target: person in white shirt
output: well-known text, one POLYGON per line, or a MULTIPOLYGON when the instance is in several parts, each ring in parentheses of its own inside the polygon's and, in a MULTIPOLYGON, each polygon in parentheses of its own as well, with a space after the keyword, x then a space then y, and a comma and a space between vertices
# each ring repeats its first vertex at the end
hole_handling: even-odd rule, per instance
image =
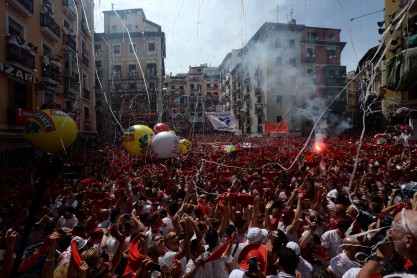
POLYGON ((311 278, 312 276, 313 268, 311 264, 303 258, 300 254, 300 247, 297 243, 289 241, 286 245, 286 247, 291 249, 294 250, 294 251, 298 258, 298 262, 297 267, 296 269, 300 272, 303 278, 311 278))
POLYGON ((321 242, 323 247, 326 248, 327 254, 332 258, 341 253, 342 249, 340 247, 345 237, 345 234, 351 226, 352 222, 350 219, 345 218, 345 219, 340 220, 337 224, 338 228, 337 229, 328 231, 323 234, 321 238, 321 242))
POLYGON ((78 220, 74 214, 74 208, 71 206, 66 206, 65 211, 62 216, 58 219, 57 224, 58 227, 62 228, 73 229, 73 227, 77 225, 78 221, 78 220))
POLYGON ((342 277, 349 269, 362 266, 356 261, 356 254, 361 251, 361 243, 356 238, 346 237, 343 240, 343 252, 339 254, 330 260, 329 265, 327 270, 331 277, 336 278, 342 277))

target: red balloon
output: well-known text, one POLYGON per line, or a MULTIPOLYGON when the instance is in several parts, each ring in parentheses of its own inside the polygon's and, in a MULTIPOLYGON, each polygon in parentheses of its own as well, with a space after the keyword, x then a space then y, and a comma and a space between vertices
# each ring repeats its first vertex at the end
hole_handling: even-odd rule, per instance
POLYGON ((159 132, 168 131, 170 130, 168 126, 164 123, 158 123, 154 125, 153 130, 155 134, 155 135, 159 133, 159 132))

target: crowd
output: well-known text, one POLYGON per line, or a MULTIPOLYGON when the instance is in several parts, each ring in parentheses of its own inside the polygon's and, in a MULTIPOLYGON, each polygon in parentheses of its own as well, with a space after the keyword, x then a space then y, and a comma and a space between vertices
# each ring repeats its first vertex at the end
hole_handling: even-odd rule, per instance
POLYGON ((61 157, 69 165, 82 164, 81 173, 71 173, 67 171, 50 181, 36 213, 20 266, 13 273, 13 260, 22 240, 22 230, 32 222, 29 218, 38 184, 36 169, 40 166, 33 163, 22 168, 5 166, 1 168, 0 224, 0 277, 272 277, 397 277, 415 277, 417 262, 417 194, 412 182, 417 181, 416 148, 412 143, 405 146, 399 142, 383 145, 370 135, 361 140, 355 135, 327 139, 317 148, 305 138, 243 138, 231 136, 207 136, 192 136, 193 150, 174 159, 160 160, 150 155, 136 157, 113 145, 97 146, 67 153, 61 157), (221 147, 224 143, 238 146, 234 152, 226 152, 221 147))

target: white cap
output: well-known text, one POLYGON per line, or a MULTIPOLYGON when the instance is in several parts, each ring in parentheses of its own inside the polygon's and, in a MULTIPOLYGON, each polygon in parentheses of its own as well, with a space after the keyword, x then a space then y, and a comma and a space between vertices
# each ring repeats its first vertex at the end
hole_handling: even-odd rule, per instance
POLYGON ((295 242, 290 241, 290 243, 289 241, 286 245, 286 247, 292 249, 298 257, 299 254, 300 256, 300 246, 295 242))
MULTIPOLYGON (((79 236, 75 236, 72 240, 72 241, 76 241, 77 250, 79 251, 80 250, 86 246, 87 242, 88 241, 79 236)), ((71 250, 71 246, 69 246, 67 250, 69 251, 71 250)))
POLYGON ((267 239, 268 235, 268 231, 265 229, 261 229, 257 227, 253 227, 248 230, 247 237, 251 244, 252 243, 257 243, 262 240, 263 241, 259 243, 263 244, 267 239))

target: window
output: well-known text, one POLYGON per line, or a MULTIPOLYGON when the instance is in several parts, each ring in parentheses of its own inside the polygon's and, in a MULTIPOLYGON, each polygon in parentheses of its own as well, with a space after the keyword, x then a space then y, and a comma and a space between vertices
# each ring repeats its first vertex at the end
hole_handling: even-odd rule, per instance
POLYGON ((275 38, 274 42, 275 46, 275 48, 281 48, 281 39, 279 38, 275 38))
POLYGON ((129 72, 129 78, 132 79, 137 79, 138 77, 138 73, 136 69, 136 64, 129 64, 128 68, 129 72))
POLYGON ((23 39, 24 37, 24 27, 15 20, 13 18, 9 17, 8 18, 8 33, 11 35, 16 35, 18 38, 23 39))
POLYGON ((121 50, 120 45, 114 45, 114 54, 120 54, 121 52, 121 50))
POLYGON ((89 112, 89 108, 88 107, 84 107, 84 120, 89 120, 90 113, 89 112))
POLYGON ((277 57, 276 60, 275 65, 279 66, 282 65, 282 57, 277 57))
POLYGON ((277 95, 276 97, 276 101, 278 104, 282 104, 283 96, 281 95, 277 95))
POLYGON ((112 25, 111 28, 112 33, 117 33, 117 25, 112 25))
POLYGON ((155 43, 148 43, 148 52, 154 52, 156 49, 155 43))
POLYGON ((277 122, 281 122, 282 120, 282 116, 277 116, 277 122))
POLYGON ((49 57, 53 56, 53 53, 52 48, 45 44, 43 44, 42 47, 42 52, 44 56, 48 56, 49 57))
POLYGON ((46 90, 44 92, 44 104, 48 104, 46 105, 53 104, 54 102, 54 97, 52 93, 50 91, 46 90))
POLYGON ((295 40, 290 40, 289 43, 289 45, 291 49, 295 49, 295 40))
POLYGON ((335 40, 335 35, 332 33, 326 33, 325 36, 326 40, 335 40))
POLYGON ((135 53, 136 51, 136 44, 132 44, 134 45, 130 44, 129 47, 129 53, 135 53))
POLYGON ((151 63, 147 64, 147 78, 156 78, 157 76, 156 63, 151 63))
POLYGON ((307 32, 307 39, 310 40, 319 40, 319 34, 316 32, 307 32))
POLYGON ((113 70, 112 78, 118 80, 122 79, 121 78, 121 65, 114 65, 113 70))
POLYGON ((94 46, 95 52, 101 52, 102 48, 103 47, 99 44, 97 44, 94 46))
POLYGON ((82 88, 84 89, 88 89, 88 79, 87 75, 83 73, 82 76, 82 88))
POLYGON ((296 59, 295 58, 291 58, 289 62, 290 64, 290 66, 295 67, 296 65, 296 59))
POLYGON ((336 64, 337 62, 336 50, 334 49, 327 49, 327 53, 328 63, 332 64, 336 64))
POLYGON ((314 69, 312 68, 307 68, 306 71, 306 75, 308 76, 312 76, 314 73, 314 69))
POLYGON ((315 57, 314 48, 312 47, 307 47, 306 50, 306 57, 315 57))

